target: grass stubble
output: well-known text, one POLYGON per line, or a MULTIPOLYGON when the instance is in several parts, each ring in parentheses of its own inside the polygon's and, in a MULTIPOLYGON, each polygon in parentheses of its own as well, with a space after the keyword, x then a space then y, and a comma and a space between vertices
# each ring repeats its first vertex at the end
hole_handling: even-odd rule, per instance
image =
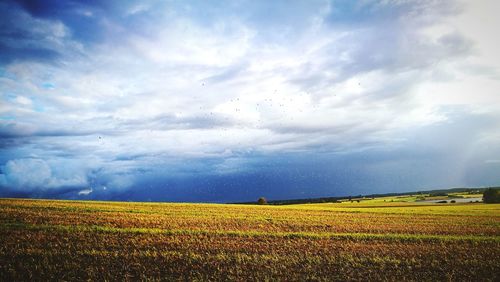
POLYGON ((217 204, 177 204, 0 199, 0 277, 1 281, 38 280, 223 280, 250 281, 283 280, 289 281, 374 280, 409 281, 454 280, 495 281, 500 280, 500 205, 476 203, 446 205, 405 203, 310 204, 282 206, 221 205, 217 204))

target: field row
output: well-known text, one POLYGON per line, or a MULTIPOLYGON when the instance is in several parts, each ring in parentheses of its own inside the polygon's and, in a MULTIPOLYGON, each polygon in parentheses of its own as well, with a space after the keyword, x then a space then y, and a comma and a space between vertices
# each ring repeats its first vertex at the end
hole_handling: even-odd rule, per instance
POLYGON ((87 230, 29 229, 13 228, 0 230, 0 272, 5 280, 29 280, 35 277, 42 279, 131 279, 193 279, 212 280, 229 279, 262 280, 266 279, 303 280, 307 279, 322 280, 336 279, 377 280, 387 277, 404 277, 411 280, 464 279, 475 280, 479 277, 493 279, 499 273, 500 245, 499 241, 437 240, 389 240, 381 238, 357 238, 345 237, 325 238, 265 236, 238 236, 210 233, 188 234, 164 234, 121 232, 98 232, 87 230))
POLYGON ((259 232, 298 232, 321 233, 359 233, 382 234, 391 233, 404 234, 500 236, 500 215, 494 210, 489 210, 492 206, 481 204, 465 206, 469 214, 463 214, 459 205, 455 206, 455 210, 447 213, 438 213, 444 209, 449 211, 450 207, 431 206, 370 208, 356 207, 348 208, 324 205, 300 205, 292 207, 273 207, 220 205, 140 204, 114 203, 107 207, 100 203, 82 202, 32 201, 35 205, 29 205, 30 201, 0 200, 0 223, 11 223, 43 225, 95 225, 114 228, 147 228, 171 230, 193 230, 259 232), (420 209, 421 213, 394 213, 405 209, 420 209), (434 210, 437 214, 428 214, 434 210))
POLYGON ((254 281, 278 280, 295 281, 368 280, 427 281, 446 280, 499 281, 500 274, 500 205, 475 204, 455 204, 451 205, 400 203, 371 203, 315 204, 284 206, 134 203, 30 200, 0 199, 0 280, 10 281, 27 280, 189 280, 221 280, 254 281))

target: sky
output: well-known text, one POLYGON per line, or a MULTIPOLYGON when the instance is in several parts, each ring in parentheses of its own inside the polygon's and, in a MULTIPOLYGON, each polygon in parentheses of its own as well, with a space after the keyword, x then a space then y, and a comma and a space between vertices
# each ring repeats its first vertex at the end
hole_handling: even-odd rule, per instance
POLYGON ((3 1, 0 7, 0 197, 17 197, 138 201, 221 202, 253 201, 262 196, 272 200, 425 190, 441 188, 491 186, 500 185, 500 57, 498 53, 499 1, 394 0, 222 1, 3 1))

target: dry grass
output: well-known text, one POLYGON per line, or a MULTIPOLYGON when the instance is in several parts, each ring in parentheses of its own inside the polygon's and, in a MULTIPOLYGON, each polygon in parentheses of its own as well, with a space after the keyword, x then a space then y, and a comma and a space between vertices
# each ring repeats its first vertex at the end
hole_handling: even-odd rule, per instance
POLYGON ((58 279, 69 280, 133 280, 142 279, 167 280, 383 280, 499 280, 500 270, 500 205, 474 204, 461 204, 449 205, 398 203, 321 204, 282 206, 267 206, 93 202, 2 199, 0 203, 0 280, 58 279))

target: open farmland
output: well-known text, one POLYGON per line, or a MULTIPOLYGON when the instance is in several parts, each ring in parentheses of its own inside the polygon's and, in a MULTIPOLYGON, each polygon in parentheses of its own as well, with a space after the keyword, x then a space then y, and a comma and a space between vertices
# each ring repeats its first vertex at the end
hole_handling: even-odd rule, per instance
POLYGON ((134 280, 143 279, 168 280, 382 280, 500 280, 500 204, 467 203, 463 204, 445 204, 375 201, 364 203, 309 204, 281 206, 264 206, 209 204, 171 204, 0 199, 0 279, 5 281, 41 279, 84 280, 134 280))

